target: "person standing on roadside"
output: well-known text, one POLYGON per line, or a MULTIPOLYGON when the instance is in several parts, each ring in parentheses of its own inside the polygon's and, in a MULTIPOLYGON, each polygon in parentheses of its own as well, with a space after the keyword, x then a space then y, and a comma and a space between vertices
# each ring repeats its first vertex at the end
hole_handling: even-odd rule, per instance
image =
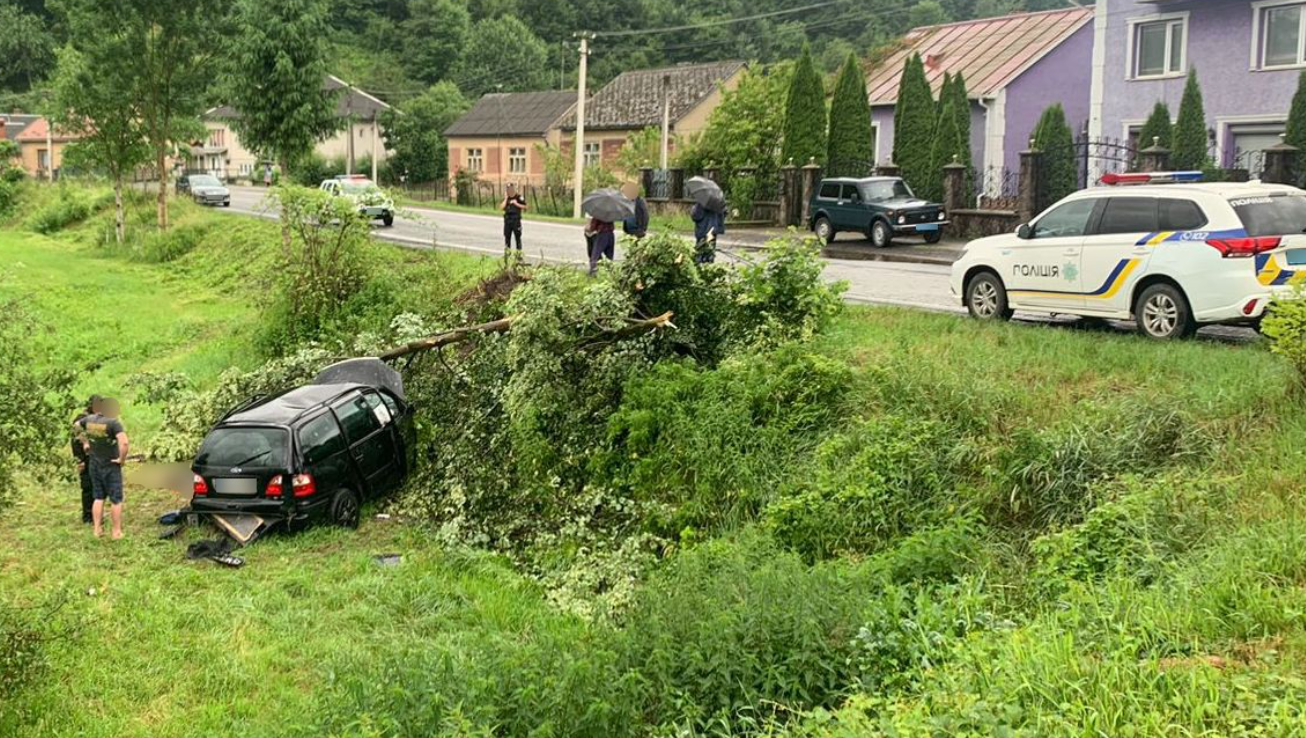
POLYGON ((513 184, 509 184, 506 188, 505 196, 500 205, 504 220, 504 232, 505 254, 510 252, 514 236, 518 255, 522 250, 522 215, 528 208, 525 198, 518 192, 513 184))
POLYGON ((715 262, 717 236, 725 233, 725 217, 724 206, 720 209, 711 209, 700 204, 695 204, 691 211, 691 218, 695 224, 695 261, 701 264, 715 262))
POLYGON ((622 187, 623 194, 634 202, 634 213, 623 221, 623 233, 637 240, 644 238, 647 234, 649 225, 649 215, 647 203, 643 197, 639 185, 629 183, 622 187))
MULTIPOLYGON (((76 462, 81 490, 81 497, 82 523, 87 524, 92 524, 93 489, 89 466, 89 456, 82 440, 79 436, 80 432, 72 438, 71 448, 72 454, 76 462)), ((76 424, 99 411, 101 399, 99 395, 92 395, 88 401, 84 411, 79 414, 74 422, 76 424)))
POLYGON ((597 271, 599 261, 603 258, 610 260, 615 259, 615 228, 612 222, 603 221, 596 218, 591 218, 584 231, 589 247, 589 275, 594 276, 597 271))
POLYGON ((119 418, 120 410, 119 402, 111 398, 103 398, 100 403, 100 411, 84 417, 77 421, 74 426, 88 456, 93 498, 92 513, 93 533, 97 538, 103 535, 103 510, 106 498, 111 505, 112 539, 122 539, 123 476, 121 472, 129 451, 129 439, 119 418))

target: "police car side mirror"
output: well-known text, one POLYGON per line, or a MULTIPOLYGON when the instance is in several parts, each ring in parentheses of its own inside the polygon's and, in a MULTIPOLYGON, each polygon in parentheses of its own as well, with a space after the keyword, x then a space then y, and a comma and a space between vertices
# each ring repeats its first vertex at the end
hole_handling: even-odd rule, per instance
POLYGON ((1020 225, 1015 232, 1018 238, 1025 240, 1031 239, 1033 236, 1033 228, 1027 223, 1020 225))

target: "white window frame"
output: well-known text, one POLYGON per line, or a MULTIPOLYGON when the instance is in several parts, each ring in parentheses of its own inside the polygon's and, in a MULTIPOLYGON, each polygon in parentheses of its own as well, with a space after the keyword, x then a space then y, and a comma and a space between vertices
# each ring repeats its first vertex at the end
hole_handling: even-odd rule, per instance
POLYGON ((508 150, 508 172, 514 174, 525 174, 527 167, 527 155, 525 147, 510 147, 508 150))
POLYGON ((1253 16, 1252 23, 1250 69, 1254 71, 1276 71, 1306 68, 1306 3, 1301 0, 1260 0, 1251 4, 1253 16), (1288 6, 1303 6, 1303 11, 1299 20, 1298 61, 1292 64, 1270 65, 1265 64, 1268 35, 1268 27, 1264 20, 1269 10, 1288 6))
POLYGON ((467 148, 467 170, 478 173, 482 172, 484 168, 484 148, 467 148))
POLYGON ((1133 81, 1144 81, 1168 79, 1186 76, 1188 66, 1188 55, 1187 51, 1190 38, 1189 25, 1189 10, 1171 13, 1155 14, 1131 18, 1127 20, 1128 38, 1126 49, 1126 79, 1133 81), (1165 55, 1167 70, 1163 74, 1140 75, 1136 67, 1139 54, 1140 26, 1162 23, 1169 25, 1177 22, 1183 35, 1180 51, 1179 69, 1171 71, 1168 67, 1172 54, 1173 33, 1167 27, 1165 55))
POLYGON ((601 164, 602 150, 602 146, 601 142, 588 141, 584 143, 583 154, 583 166, 587 168, 601 164))

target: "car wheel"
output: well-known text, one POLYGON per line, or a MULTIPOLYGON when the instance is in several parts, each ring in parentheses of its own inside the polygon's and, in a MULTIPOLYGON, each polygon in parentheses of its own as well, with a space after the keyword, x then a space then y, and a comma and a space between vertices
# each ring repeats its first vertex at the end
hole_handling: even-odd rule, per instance
POLYGON ((1149 286, 1140 294, 1134 309, 1136 322, 1140 331, 1149 338, 1162 339, 1170 339, 1186 337, 1195 332, 1196 324, 1187 300, 1181 292, 1173 285, 1161 283, 1149 286))
POLYGON ((353 491, 346 489, 341 489, 333 496, 330 505, 330 518, 332 523, 341 527, 353 529, 358 527, 361 515, 361 505, 358 495, 353 491))
POLYGON ((394 221, 394 217, 392 213, 385 213, 382 218, 383 225, 386 227, 391 227, 394 221))
POLYGON ((983 272, 972 278, 966 287, 965 294, 966 307, 972 317, 982 320, 1009 320, 1013 312, 1008 305, 1007 294, 1001 280, 992 272, 983 272))
POLYGON ((880 220, 876 220, 871 227, 869 236, 873 246, 880 248, 884 248, 891 245, 893 235, 891 227, 884 221, 880 220))
POLYGON ((223 202, 222 206, 225 207, 230 207, 231 203, 228 201, 224 202, 223 202))
POLYGON ((940 242, 942 237, 942 232, 940 230, 926 232, 924 235, 925 242, 929 244, 936 244, 940 242))
POLYGON ((827 217, 821 216, 816 219, 813 229, 819 239, 827 243, 832 242, 836 236, 836 232, 827 217))

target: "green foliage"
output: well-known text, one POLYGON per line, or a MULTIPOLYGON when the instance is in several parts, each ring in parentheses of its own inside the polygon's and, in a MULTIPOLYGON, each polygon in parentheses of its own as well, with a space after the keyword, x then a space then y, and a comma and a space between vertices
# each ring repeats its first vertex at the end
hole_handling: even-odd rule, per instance
POLYGON ((1267 314, 1262 321, 1261 329, 1265 336, 1269 338, 1271 351, 1287 360, 1295 371, 1299 390, 1306 390, 1306 292, 1299 286, 1291 296, 1273 301, 1267 314))
POLYGON ((937 179, 930 170, 933 144, 938 116, 937 107, 924 71, 924 66, 919 54, 915 54, 905 62, 895 109, 895 122, 893 152, 893 160, 900 168, 901 174, 914 191, 931 192, 931 182, 937 179))
POLYGON ((142 235, 138 244, 135 245, 133 256, 141 260, 152 263, 165 263, 173 261, 191 252, 213 231, 210 223, 182 223, 164 232, 150 232, 142 235))
POLYGON ((106 199, 102 194, 96 195, 79 188, 64 186, 60 186, 54 199, 50 200, 30 214, 24 221, 24 226, 34 232, 49 235, 84 220, 98 210, 107 205, 106 199))
POLYGON ((874 165, 873 134, 864 76, 857 58, 849 54, 836 80, 830 107, 828 145, 826 160, 828 176, 865 176, 874 165))
POLYGON ((17 159, 20 155, 21 150, 19 145, 16 141, 9 139, 0 139, 0 163, 8 167, 11 161, 17 159))
POLYGON ((908 14, 909 21, 912 27, 917 27, 937 25, 950 21, 948 15, 942 4, 937 0, 922 0, 911 7, 908 14))
POLYGON ((1190 69, 1185 86, 1173 132, 1173 149, 1171 159, 1172 167, 1177 170, 1204 170, 1210 167, 1211 162, 1208 150, 1208 137, 1203 100, 1195 69, 1190 69))
POLYGON ((1296 92, 1294 94, 1286 123, 1284 142, 1294 146, 1301 150, 1306 150, 1306 70, 1299 75, 1296 92))
POLYGON ((1138 146, 1140 150, 1152 147, 1155 143, 1163 148, 1170 149, 1172 145, 1173 127, 1168 107, 1163 101, 1158 101, 1140 131, 1138 139, 1138 146))
POLYGON ((449 82, 439 82, 420 95, 405 101, 396 108, 383 112, 381 122, 386 148, 392 152, 388 162, 397 173, 404 175, 408 183, 422 183, 446 179, 448 172, 448 150, 443 131, 470 107, 469 103, 456 86, 449 82))
POLYGON ((531 28, 516 17, 508 15, 500 17, 483 18, 475 22, 465 43, 454 76, 458 86, 469 98, 477 98, 486 93, 496 91, 501 84, 503 92, 529 91, 549 88, 552 67, 547 65, 548 52, 544 42, 539 39, 531 28))
POLYGON ((730 174, 744 167, 756 167, 759 177, 772 176, 778 171, 780 148, 784 125, 785 98, 793 71, 791 63, 780 63, 765 67, 756 66, 746 69, 736 89, 724 91, 721 103, 710 115, 705 129, 697 140, 688 142, 678 156, 680 166, 694 171, 713 165, 730 174))
POLYGON ((1044 110, 1034 131, 1034 148, 1042 152, 1041 170, 1039 174, 1040 202, 1045 207, 1076 191, 1078 183, 1077 166, 1073 144, 1073 135, 1066 121, 1064 110, 1059 102, 1044 110))
POLYGON ((819 163, 823 161, 826 154, 827 116, 824 87, 821 76, 814 66, 809 47, 805 44, 792 76, 786 100, 784 129, 782 134, 783 148, 780 158, 783 163, 791 162, 797 166, 804 166, 813 158, 819 163))
POLYGON ((401 29, 405 64, 417 79, 430 84, 448 79, 457 64, 471 31, 471 20, 466 3, 459 0, 412 0, 408 5, 408 18, 402 22, 401 29))
POLYGON ((59 605, 48 605, 44 607, 22 607, 0 598, 0 721, 4 720, 6 713, 21 715, 25 710, 21 696, 23 691, 37 682, 49 669, 50 661, 48 650, 52 642, 61 637, 58 620, 59 605))
MULTIPOLYGON (((6 61, 0 72, 0 87, 22 90, 34 90, 45 77, 54 62, 56 43, 52 30, 45 20, 37 15, 26 11, 21 4, 0 3, 0 27, 6 30, 0 34, 0 58, 6 61)), ((0 162, 6 157, 0 156, 0 162)))
POLYGON ((244 147, 278 163, 286 174, 312 153, 315 144, 341 128, 343 122, 335 115, 339 90, 329 92, 322 89, 329 71, 325 44, 329 7, 326 0, 292 0, 276 3, 242 0, 236 5, 235 20, 237 32, 228 51, 228 64, 222 77, 228 103, 241 113, 231 122, 244 147))
MULTIPOLYGON (((656 167, 660 165, 661 128, 654 126, 648 126, 630 135, 623 144, 615 158, 616 167, 626 175, 628 179, 637 177, 642 167, 656 167)), ((668 147, 675 149, 677 144, 674 133, 668 147)))
POLYGON ((966 164, 966 154, 969 150, 968 143, 962 139, 957 123, 958 118, 953 100, 949 99, 943 106, 936 129, 930 159, 929 174, 922 183, 925 187, 913 191, 919 196, 939 203, 943 198, 943 167, 955 163, 966 164))

